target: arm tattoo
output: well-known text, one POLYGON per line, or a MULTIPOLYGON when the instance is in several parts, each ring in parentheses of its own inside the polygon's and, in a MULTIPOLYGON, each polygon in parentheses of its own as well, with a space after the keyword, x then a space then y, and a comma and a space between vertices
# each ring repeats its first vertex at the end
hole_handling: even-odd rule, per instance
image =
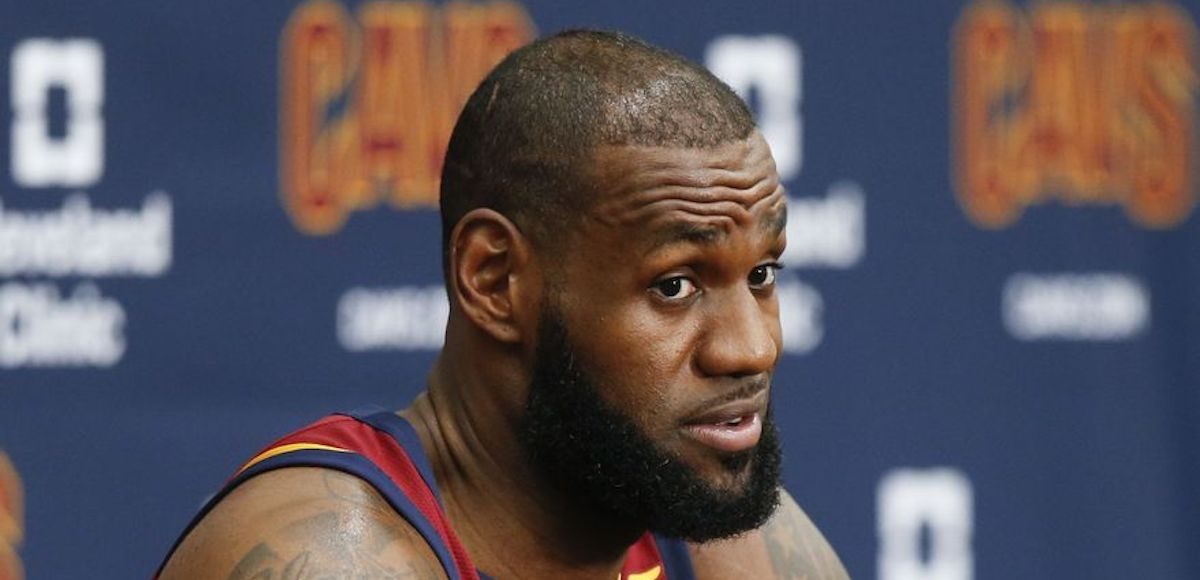
POLYGON ((825 540, 792 499, 784 493, 781 507, 772 521, 763 528, 765 544, 774 570, 780 579, 793 580, 820 580, 849 578, 840 562, 825 540))
POLYGON ((230 580, 246 580, 270 578, 270 567, 276 565, 280 559, 276 553, 272 551, 266 543, 260 543, 248 552, 238 563, 230 576, 230 580), (263 570, 268 570, 266 575, 257 572, 263 570))
MULTIPOLYGON (((320 580, 346 578, 358 580, 417 580, 436 579, 444 577, 423 561, 411 561, 398 568, 389 566, 373 561, 367 562, 367 566, 357 557, 361 554, 350 554, 351 560, 341 561, 336 553, 317 554, 314 550, 305 550, 286 562, 277 556, 267 561, 249 562, 242 560, 230 576, 230 580, 320 580)), ((253 550, 270 549, 264 542, 253 550)))
POLYGON ((399 565, 382 558, 386 549, 398 545, 423 546, 426 540, 405 523, 396 521, 394 511, 376 495, 364 491, 359 482, 342 473, 322 473, 327 497, 334 504, 332 508, 287 524, 247 552, 230 573, 229 580, 317 580, 340 578, 352 578, 356 580, 420 580, 445 578, 444 574, 424 559, 414 558, 399 565))

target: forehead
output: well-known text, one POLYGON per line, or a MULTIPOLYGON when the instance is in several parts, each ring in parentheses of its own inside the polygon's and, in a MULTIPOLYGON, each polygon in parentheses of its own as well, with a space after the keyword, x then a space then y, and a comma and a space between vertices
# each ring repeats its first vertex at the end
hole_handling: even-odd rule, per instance
POLYGON ((637 226, 641 232, 676 223, 701 225, 722 231, 759 224, 782 226, 786 211, 784 195, 769 148, 760 134, 755 130, 748 138, 705 149, 630 145, 599 147, 595 153, 593 167, 598 198, 588 212, 589 222, 608 227, 637 226))

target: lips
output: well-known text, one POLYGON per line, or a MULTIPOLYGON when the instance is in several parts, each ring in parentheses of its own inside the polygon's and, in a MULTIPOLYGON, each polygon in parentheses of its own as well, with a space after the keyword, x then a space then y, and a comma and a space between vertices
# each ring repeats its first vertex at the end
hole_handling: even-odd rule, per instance
POLYGON ((701 444, 724 453, 736 453, 750 449, 757 445, 762 433, 762 420, 767 406, 768 394, 766 388, 751 397, 737 400, 706 409, 693 418, 686 421, 683 428, 684 434, 701 444))

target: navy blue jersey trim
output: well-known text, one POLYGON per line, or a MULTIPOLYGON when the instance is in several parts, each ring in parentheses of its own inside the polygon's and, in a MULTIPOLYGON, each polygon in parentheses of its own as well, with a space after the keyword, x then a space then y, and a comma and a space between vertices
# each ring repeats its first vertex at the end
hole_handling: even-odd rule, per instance
POLYGON ((356 409, 345 414, 391 436, 404 450, 422 478, 425 484, 433 493, 439 505, 444 509, 444 504, 433 472, 432 465, 425 453, 420 439, 414 427, 404 418, 396 413, 375 405, 371 405, 356 409))
POLYGON ((454 561, 446 544, 430 523, 403 492, 380 468, 363 456, 350 452, 309 449, 281 454, 262 461, 239 474, 207 502, 177 540, 160 565, 156 577, 182 542, 192 530, 216 505, 241 484, 253 477, 272 470, 289 467, 313 467, 333 469, 355 476, 372 485, 389 504, 416 529, 434 552, 450 580, 461 580, 461 576, 457 573, 454 561))
MULTIPOLYGON (((427 488, 431 490, 439 505, 444 511, 444 504, 433 471, 431 463, 415 429, 408 420, 394 412, 377 405, 368 405, 345 413, 339 413, 356 419, 390 436, 402 447, 424 481, 427 488)), ((480 580, 492 580, 492 578, 476 568, 480 580)), ((444 543, 439 535, 438 542, 444 543)))
POLYGON ((653 534, 653 538, 663 562, 665 577, 669 580, 694 580, 695 574, 686 543, 680 540, 653 534))

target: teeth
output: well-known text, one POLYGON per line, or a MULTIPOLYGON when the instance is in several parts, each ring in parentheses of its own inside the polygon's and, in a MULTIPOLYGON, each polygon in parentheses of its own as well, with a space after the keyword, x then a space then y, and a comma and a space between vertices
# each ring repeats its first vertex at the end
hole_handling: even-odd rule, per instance
POLYGON ((739 417, 722 423, 722 425, 732 426, 736 426, 742 422, 742 419, 743 418, 739 417))

